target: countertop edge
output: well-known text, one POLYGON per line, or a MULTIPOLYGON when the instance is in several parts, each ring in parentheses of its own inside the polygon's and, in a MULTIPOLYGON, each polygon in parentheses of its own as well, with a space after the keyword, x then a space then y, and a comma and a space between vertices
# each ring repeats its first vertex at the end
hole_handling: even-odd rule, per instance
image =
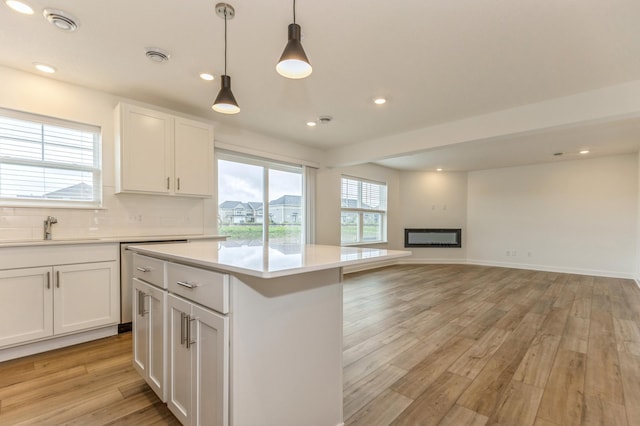
POLYGON ((159 236, 155 235, 153 236, 126 236, 77 238, 45 240, 4 241, 0 240, 0 248, 39 246, 66 245, 96 244, 115 243, 126 243, 161 242, 179 240, 193 240, 214 239, 218 240, 227 238, 227 235, 179 235, 159 236))
POLYGON ((339 268, 347 266, 359 265, 410 256, 411 252, 407 251, 391 250, 387 250, 386 254, 375 257, 349 260, 343 260, 292 268, 269 272, 263 272, 252 269, 245 268, 209 261, 205 261, 190 257, 177 255, 168 253, 160 253, 156 250, 134 245, 128 248, 132 251, 143 255, 147 255, 169 261, 173 261, 201 267, 209 269, 241 274, 266 279, 276 278, 323 270, 339 268))

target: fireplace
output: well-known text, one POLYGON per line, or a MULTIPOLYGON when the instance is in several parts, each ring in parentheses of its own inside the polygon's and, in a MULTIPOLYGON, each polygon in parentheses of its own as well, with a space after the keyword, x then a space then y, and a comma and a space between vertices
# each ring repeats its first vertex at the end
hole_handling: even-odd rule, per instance
POLYGON ((445 229, 439 228, 413 228, 409 229, 405 228, 405 248, 416 247, 436 247, 440 248, 461 247, 461 229, 449 228, 445 229))

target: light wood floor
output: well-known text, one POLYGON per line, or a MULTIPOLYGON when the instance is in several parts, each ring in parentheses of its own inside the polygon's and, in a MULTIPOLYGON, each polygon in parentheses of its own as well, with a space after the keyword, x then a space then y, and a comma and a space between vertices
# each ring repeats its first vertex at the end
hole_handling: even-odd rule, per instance
POLYGON ((538 426, 599 425, 640 425, 640 290, 633 281, 626 280, 474 266, 401 266, 350 275, 344 285, 344 413, 347 425, 534 425, 538 426))
MULTIPOLYGON (((345 276, 344 290, 344 413, 347 425, 483 425, 487 424, 551 426, 580 425, 640 425, 640 291, 633 281, 475 266, 430 265, 426 266, 399 266, 345 276)), ((179 424, 131 367, 131 335, 127 334, 0 364, 0 425, 27 424, 111 425, 179 424)))

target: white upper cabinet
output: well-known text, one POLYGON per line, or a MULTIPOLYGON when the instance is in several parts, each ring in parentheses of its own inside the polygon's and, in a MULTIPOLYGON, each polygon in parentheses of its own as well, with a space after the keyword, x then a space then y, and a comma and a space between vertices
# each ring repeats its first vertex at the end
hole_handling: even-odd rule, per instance
POLYGON ((127 104, 119 104, 116 109, 116 192, 146 193, 202 197, 210 197, 213 193, 213 127, 207 123, 186 119, 162 112, 127 104))
POLYGON ((209 196, 213 195, 213 127, 207 124, 177 117, 174 122, 175 132, 174 164, 175 180, 175 192, 180 195, 209 196))

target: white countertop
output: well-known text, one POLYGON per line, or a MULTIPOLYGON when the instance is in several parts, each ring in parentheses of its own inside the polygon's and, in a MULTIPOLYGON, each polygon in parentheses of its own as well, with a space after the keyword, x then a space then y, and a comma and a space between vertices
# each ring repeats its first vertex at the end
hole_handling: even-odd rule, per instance
POLYGON ((194 241, 186 244, 132 245, 129 249, 142 254, 167 260, 186 263, 207 268, 240 273, 263 278, 272 278, 346 266, 355 265, 408 256, 412 253, 407 251, 367 248, 346 247, 322 245, 281 244, 268 246, 262 245, 240 245, 232 241, 194 241))
POLYGON ((5 247, 35 246, 50 245, 88 244, 111 243, 125 243, 156 242, 178 240, 185 240, 189 241, 196 240, 216 239, 218 240, 227 238, 223 235, 169 235, 167 236, 126 236, 104 237, 70 238, 64 238, 48 240, 0 240, 0 248, 5 247))

